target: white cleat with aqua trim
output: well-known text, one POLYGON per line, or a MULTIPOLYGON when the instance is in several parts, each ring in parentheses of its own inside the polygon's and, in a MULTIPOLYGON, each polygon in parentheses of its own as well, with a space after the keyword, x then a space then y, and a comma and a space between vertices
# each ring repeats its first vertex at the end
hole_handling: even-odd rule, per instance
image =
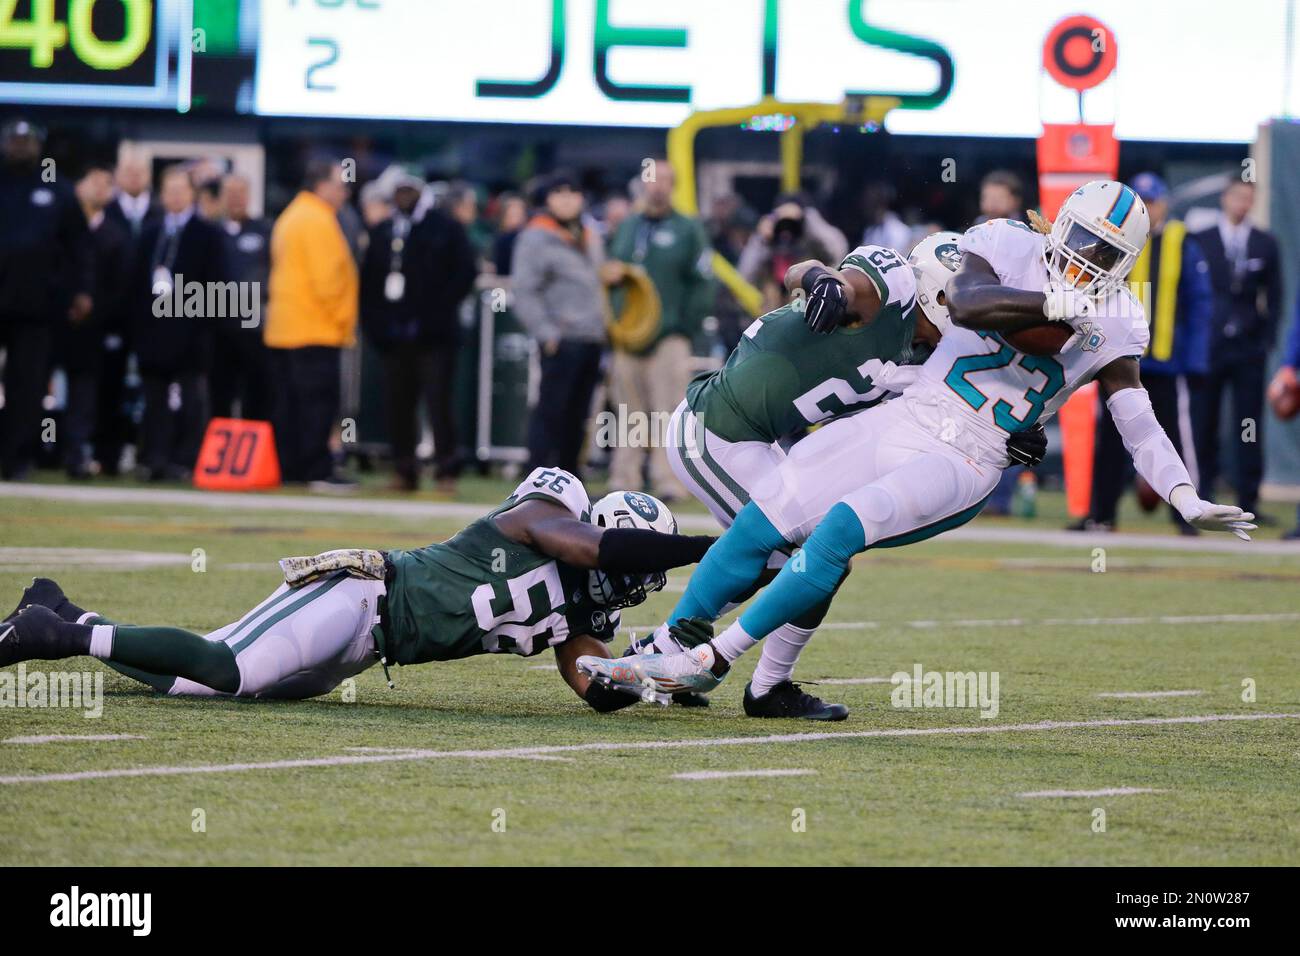
POLYGON ((578 658, 576 664, 579 671, 607 687, 643 695, 647 692, 670 695, 685 692, 708 693, 720 685, 721 679, 714 675, 711 669, 715 659, 712 645, 704 644, 683 652, 670 654, 639 654, 613 659, 586 655, 578 658))

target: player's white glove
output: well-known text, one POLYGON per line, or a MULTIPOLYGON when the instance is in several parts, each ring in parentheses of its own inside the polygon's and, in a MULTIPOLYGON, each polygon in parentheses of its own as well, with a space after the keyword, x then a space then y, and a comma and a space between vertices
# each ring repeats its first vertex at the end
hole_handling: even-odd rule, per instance
POLYGON ((1049 283, 1043 289, 1046 298, 1044 304, 1044 313, 1049 321, 1066 322, 1090 317, 1095 313, 1096 307, 1094 300, 1073 289, 1059 287, 1049 283))
POLYGON ((1201 499, 1190 485, 1182 484, 1175 487, 1170 494, 1170 502, 1190 525, 1207 531, 1230 532, 1242 540, 1251 541, 1249 532, 1257 529, 1253 514, 1235 506, 1220 505, 1201 499))

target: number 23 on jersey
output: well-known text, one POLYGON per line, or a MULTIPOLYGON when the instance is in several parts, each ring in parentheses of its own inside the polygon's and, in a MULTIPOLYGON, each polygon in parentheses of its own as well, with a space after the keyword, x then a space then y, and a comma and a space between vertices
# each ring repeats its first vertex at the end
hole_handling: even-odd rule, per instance
POLYGON ((1059 361, 1049 356, 1034 356, 1020 353, 990 332, 978 332, 983 339, 991 339, 1001 346, 997 351, 964 356, 957 359, 944 379, 945 383, 977 412, 982 410, 995 392, 990 394, 993 387, 1001 384, 1004 395, 997 398, 991 411, 994 424, 1009 433, 1029 428, 1037 422, 1047 403, 1065 386, 1065 371, 1059 361), (1017 417, 1010 396, 1008 376, 1004 375, 985 380, 985 390, 980 387, 979 374, 1007 368, 1014 365, 1042 376, 1044 381, 1040 387, 1028 387, 1019 398, 1030 406, 1023 418, 1017 417))

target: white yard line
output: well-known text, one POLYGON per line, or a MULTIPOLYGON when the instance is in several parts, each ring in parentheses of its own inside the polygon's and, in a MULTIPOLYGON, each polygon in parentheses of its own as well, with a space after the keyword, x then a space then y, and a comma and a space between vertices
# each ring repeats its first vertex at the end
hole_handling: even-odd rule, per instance
POLYGON ((471 520, 485 514, 492 506, 487 505, 356 498, 329 498, 306 495, 216 492, 167 489, 142 489, 123 487, 100 487, 0 482, 0 497, 95 504, 164 505, 213 509, 230 512, 294 512, 422 518, 458 518, 471 520))
POLYGON ((723 771, 696 771, 673 774, 670 779, 687 780, 709 780, 731 778, 773 777, 788 777, 814 775, 817 771, 808 769, 757 769, 755 770, 723 771))
POLYGON ((1119 692, 1107 692, 1096 694, 1100 698, 1123 699, 1144 699, 1167 698, 1199 696, 1204 692, 1200 690, 1170 690, 1166 691, 1141 691, 1119 692))
POLYGON ((948 627, 1078 626, 1123 626, 1149 624, 1176 625, 1234 623, 1256 623, 1287 622, 1300 620, 1300 612, 1273 613, 1139 616, 1030 619, 1020 618, 994 619, 922 620, 902 622, 907 626, 920 629, 948 627))
POLYGON ((10 737, 0 742, 8 744, 39 744, 68 741, 85 742, 124 740, 139 740, 148 739, 143 736, 130 734, 105 734, 103 735, 42 735, 10 737))
POLYGON ((38 570, 43 568, 72 566, 114 571, 129 571, 160 566, 189 564, 192 559, 190 554, 68 547, 51 548, 35 547, 0 547, 0 569, 11 570, 23 569, 38 570))
POLYGON ((1123 727, 1159 726, 1224 722, 1300 719, 1300 713, 1265 713, 1261 714, 1222 714, 1178 717, 1052 721, 1003 725, 968 725, 949 727, 880 729, 874 730, 780 734, 732 737, 618 742, 610 741, 486 750, 418 750, 388 754, 357 754, 287 760, 198 765, 152 766, 24 775, 0 776, 0 785, 65 782, 87 780, 328 767, 415 760, 529 758, 541 755, 600 752, 626 752, 687 749, 703 747, 776 745, 859 739, 965 735, 1123 727))
POLYGON ((1162 789, 1148 788, 1119 787, 1093 790, 1048 790, 1020 793, 1016 795, 1021 798, 1060 798, 1116 796, 1137 794, 1160 793, 1168 792, 1162 789))
MULTIPOLYGON (((417 748, 398 748, 359 746, 345 748, 351 752, 360 753, 416 755, 422 755, 422 751, 417 748)), ((520 754, 517 759, 525 759, 539 761, 568 762, 576 762, 571 758, 540 754, 520 754)))
MULTIPOLYGON (((99 504, 159 504, 237 512, 262 511, 470 520, 484 515, 492 505, 445 502, 429 502, 366 498, 327 498, 307 495, 218 492, 0 482, 0 497, 99 504)), ((1192 553, 1230 553, 1240 555, 1300 555, 1300 544, 1271 540, 1246 543, 1227 536, 1195 536, 1068 532, 1029 528, 1004 528, 981 523, 947 532, 945 539, 984 543, 1009 543, 1078 549, 1098 546, 1192 553)), ((678 516, 679 526, 684 530, 717 532, 718 526, 710 515, 684 514, 678 516)))

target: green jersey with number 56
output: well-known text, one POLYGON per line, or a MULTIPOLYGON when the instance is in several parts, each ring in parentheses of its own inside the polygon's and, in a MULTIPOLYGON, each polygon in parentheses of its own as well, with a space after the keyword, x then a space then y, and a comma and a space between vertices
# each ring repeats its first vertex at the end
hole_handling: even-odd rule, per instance
POLYGON ((875 284, 882 305, 875 320, 859 328, 840 327, 829 334, 818 334, 809 329, 797 304, 783 306, 754 320, 723 367, 697 376, 687 388, 687 404, 708 430, 728 441, 774 442, 809 425, 879 403, 887 393, 871 381, 884 363, 917 364, 926 357, 911 350, 915 324, 916 282, 906 258, 889 248, 873 245, 858 247, 843 260, 839 269, 861 271, 875 284))
POLYGON ((421 548, 388 552, 396 574, 386 593, 387 612, 384 642, 389 663, 410 664, 458 659, 485 653, 513 653, 530 657, 575 635, 587 634, 607 642, 612 639, 619 623, 619 611, 602 609, 589 597, 589 570, 569 566, 504 536, 493 519, 526 500, 547 500, 560 504, 581 520, 589 520, 590 500, 580 480, 564 470, 538 468, 528 475, 503 504, 447 541, 421 548))

